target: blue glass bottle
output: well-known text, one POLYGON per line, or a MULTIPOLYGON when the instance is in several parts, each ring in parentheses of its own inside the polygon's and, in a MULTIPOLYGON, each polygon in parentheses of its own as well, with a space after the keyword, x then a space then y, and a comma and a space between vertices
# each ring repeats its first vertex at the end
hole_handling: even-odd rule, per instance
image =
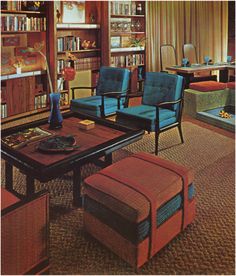
POLYGON ((49 94, 50 98, 50 103, 51 107, 50 114, 48 121, 50 125, 49 124, 49 129, 57 129, 62 127, 62 124, 63 118, 60 111, 60 93, 51 93, 49 94))

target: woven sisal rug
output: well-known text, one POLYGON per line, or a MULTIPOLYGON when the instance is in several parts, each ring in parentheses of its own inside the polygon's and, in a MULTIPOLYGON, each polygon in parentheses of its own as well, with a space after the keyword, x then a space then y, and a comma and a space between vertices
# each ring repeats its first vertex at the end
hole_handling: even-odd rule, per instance
MULTIPOLYGON (((172 241, 139 270, 139 274, 235 274, 235 239, 234 228, 235 224, 234 163, 234 139, 222 135, 188 122, 183 122, 183 130, 185 143, 181 144, 176 128, 160 135, 160 156, 193 168, 195 172, 195 183, 197 203, 197 215, 194 223, 172 241)), ((83 274, 135 274, 134 270, 122 260, 83 231, 83 211, 72 207, 72 194, 71 173, 45 184, 37 183, 36 185, 38 190, 45 188, 50 191, 50 274, 62 274, 66 275, 83 274)), ((118 161, 126 156, 139 151, 154 152, 154 134, 146 134, 143 139, 119 151, 114 154, 114 161, 118 161)), ((24 176, 16 169, 14 175, 15 188, 18 192, 25 193, 24 176)), ((82 174, 85 177, 100 169, 91 164, 84 166, 82 174)), ((2 175, 4 171, 4 162, 2 162, 2 175)))

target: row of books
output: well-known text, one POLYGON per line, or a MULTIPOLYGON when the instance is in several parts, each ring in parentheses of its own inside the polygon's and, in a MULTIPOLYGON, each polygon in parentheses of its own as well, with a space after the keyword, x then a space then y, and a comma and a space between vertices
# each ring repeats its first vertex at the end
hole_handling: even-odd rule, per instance
POLYGON ((80 37, 68 36, 64 37, 61 37, 57 38, 57 50, 58 52, 67 51, 76 51, 80 50, 80 37))
POLYGON ((63 59, 59 59, 57 62, 57 73, 60 74, 62 69, 63 69, 66 67, 68 67, 73 66, 76 71, 85 70, 87 69, 92 70, 96 70, 100 68, 100 61, 101 63, 100 57, 90 57, 88 58, 82 58, 75 61, 66 61, 63 59))
POLYGON ((132 55, 116 56, 112 56, 111 59, 111 66, 116 67, 123 67, 139 65, 143 65, 144 63, 144 54, 130 54, 132 55))
POLYGON ((26 15, 18 15, 16 16, 4 14, 2 15, 1 16, 1 31, 46 31, 46 19, 45 17, 41 18, 37 17, 26 17, 26 15))
POLYGON ((112 1, 110 5, 110 11, 112 15, 136 15, 136 3, 133 1, 112 1))
POLYGON ((1 118, 6 118, 7 116, 7 104, 3 103, 5 104, 1 104, 1 118))
POLYGON ((35 103, 34 108, 36 109, 45 108, 47 105, 47 94, 41 94, 43 95, 39 95, 35 96, 35 103))

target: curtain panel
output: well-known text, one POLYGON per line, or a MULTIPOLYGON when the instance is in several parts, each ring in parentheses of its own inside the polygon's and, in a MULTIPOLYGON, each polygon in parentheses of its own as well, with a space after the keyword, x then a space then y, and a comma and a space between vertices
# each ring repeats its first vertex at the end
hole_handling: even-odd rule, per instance
POLYGON ((199 62, 203 62, 203 57, 207 55, 211 57, 214 62, 226 60, 228 43, 228 1, 148 1, 147 4, 146 30, 147 38, 146 46, 147 52, 147 71, 160 71, 160 46, 163 44, 172 44, 176 49, 178 65, 180 64, 183 56, 182 51, 183 44, 187 43, 191 43, 196 46, 199 62))

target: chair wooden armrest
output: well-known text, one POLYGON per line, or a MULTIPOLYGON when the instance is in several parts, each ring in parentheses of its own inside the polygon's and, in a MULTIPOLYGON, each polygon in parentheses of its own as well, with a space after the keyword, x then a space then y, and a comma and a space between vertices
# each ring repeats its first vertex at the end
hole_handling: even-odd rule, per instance
POLYGON ((97 86, 83 86, 77 87, 79 86, 75 87, 71 87, 72 93, 72 99, 75 99, 75 90, 84 89, 91 89, 92 93, 91 94, 92 97, 94 93, 94 89, 95 90, 97 86))
POLYGON ((126 98, 127 94, 126 94, 128 90, 121 92, 113 92, 113 91, 101 93, 100 96, 101 94, 101 104, 100 109, 102 118, 103 117, 105 117, 105 107, 104 98, 107 97, 113 97, 117 99, 117 108, 119 111, 120 107, 120 99, 122 98, 126 98))
POLYGON ((3 209, 1 213, 1 222, 2 230, 1 234, 2 252, 2 274, 9 275, 13 275, 34 274, 48 271, 49 267, 49 195, 45 192, 39 192, 29 199, 23 199, 3 209))

